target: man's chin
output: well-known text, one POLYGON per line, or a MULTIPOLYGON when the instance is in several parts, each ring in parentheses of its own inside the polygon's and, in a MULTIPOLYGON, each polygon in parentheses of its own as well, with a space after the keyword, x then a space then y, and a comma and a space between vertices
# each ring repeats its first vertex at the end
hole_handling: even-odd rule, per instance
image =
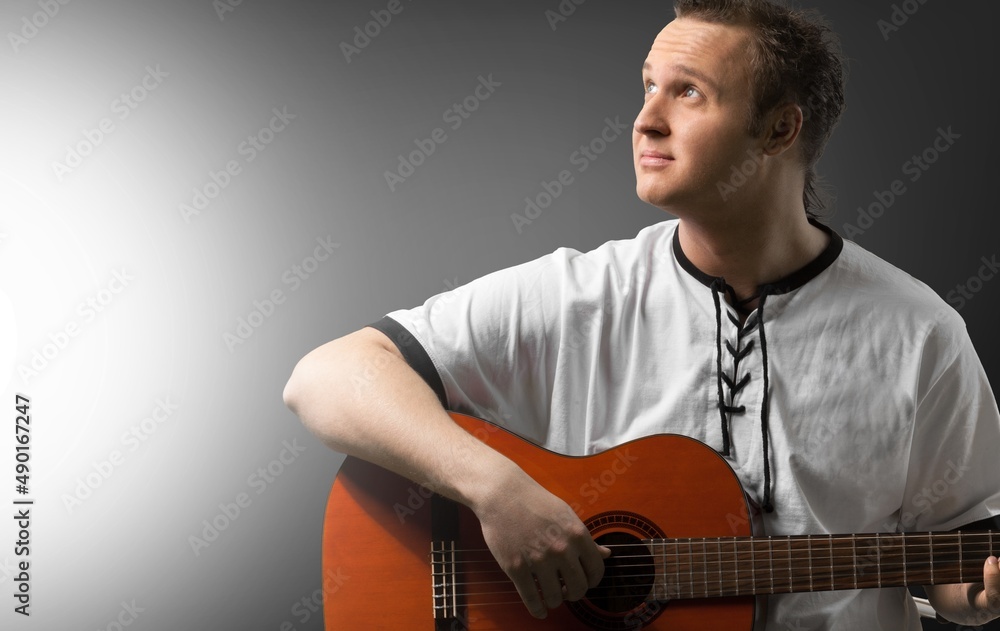
POLYGON ((670 209, 678 207, 682 203, 681 196, 675 191, 670 190, 654 189, 639 184, 636 188, 637 195, 641 201, 661 209, 672 214, 676 214, 670 209))

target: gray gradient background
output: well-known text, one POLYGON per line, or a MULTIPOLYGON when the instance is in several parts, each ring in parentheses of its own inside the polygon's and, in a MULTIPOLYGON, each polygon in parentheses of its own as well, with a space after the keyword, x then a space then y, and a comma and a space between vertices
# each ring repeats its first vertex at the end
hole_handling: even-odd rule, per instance
MULTIPOLYGON (((129 629, 167 629, 320 629, 320 615, 304 623, 292 607, 320 585, 320 537, 326 493, 342 458, 312 438, 283 406, 280 392, 295 362, 309 350, 399 309, 489 272, 568 246, 585 251, 668 217, 636 199, 629 137, 624 134, 581 174, 568 156, 601 133, 605 116, 631 123, 642 104, 640 66, 655 34, 672 16, 669 2, 586 2, 553 31, 544 14, 559 2, 410 2, 350 64, 339 47, 386 2, 244 1, 221 19, 210 0, 71 1, 16 50, 8 37, 41 10, 35 1, 16 0, 0 7, 0 112, 7 128, 0 156, 0 426, 0 497, 5 515, 13 498, 13 393, 32 396, 32 615, 29 620, 12 613, 14 523, 0 519, 0 627, 23 629, 108 629, 128 602, 144 609, 129 629), (562 169, 574 169, 575 182, 521 234, 509 218, 562 169), (382 175, 438 126, 448 139, 393 192, 382 175), (178 209, 232 159, 243 169, 201 214, 186 222, 178 209), (105 117, 116 127, 73 173, 59 180, 52 166, 105 117), (228 349, 223 336, 276 288, 287 297, 245 343, 228 349), (196 557, 188 541, 242 491, 253 503, 196 557), (457 131, 441 121, 446 108, 472 94, 481 74, 502 84, 457 131), (294 292, 281 278, 328 234, 340 247, 294 292), (237 146, 268 123, 275 106, 297 117, 250 163, 237 146), (157 65, 169 75, 122 121, 111 103, 157 65), (17 370, 71 321, 81 328, 38 375, 25 378, 17 370), (90 322, 77 309, 123 269, 135 279, 90 322), (125 461, 78 506, 67 507, 65 498, 117 450, 125 461), (260 493, 249 478, 295 440, 306 449, 260 493), (166 396, 178 408, 133 450, 123 439, 166 396)), ((890 16, 890 2, 814 0, 840 33, 850 60, 849 108, 819 167, 837 197, 829 222, 840 231, 901 174, 902 164, 934 142, 937 128, 951 126, 962 138, 856 241, 945 294, 978 273, 981 258, 998 254, 995 69, 997 3, 928 1, 886 42, 875 23, 890 16)), ((960 309, 993 383, 1000 382, 994 327, 1000 284, 988 282, 960 309)))

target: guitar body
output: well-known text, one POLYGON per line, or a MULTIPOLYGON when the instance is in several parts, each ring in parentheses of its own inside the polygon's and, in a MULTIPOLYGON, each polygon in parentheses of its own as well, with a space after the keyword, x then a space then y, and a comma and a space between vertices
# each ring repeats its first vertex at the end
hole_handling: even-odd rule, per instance
MULTIPOLYGON (((543 620, 532 618, 486 548, 478 520, 465 506, 457 506, 457 538, 453 544, 434 544, 432 493, 413 482, 361 460, 348 457, 337 476, 329 495, 323 538, 324 605, 326 630, 357 629, 551 630, 642 629, 646 630, 752 630, 757 609, 754 596, 670 600, 637 577, 625 575, 625 584, 613 598, 603 598, 600 585, 577 603, 563 603, 543 620), (456 551, 479 550, 469 557, 434 555, 442 563, 432 568, 432 546, 452 546, 456 551), (446 579, 453 591, 433 587, 435 567, 457 572, 446 579)), ((519 465, 546 489, 569 503, 599 542, 610 544, 622 558, 647 550, 638 540, 660 537, 681 538, 751 536, 746 497, 731 467, 714 450, 693 439, 677 435, 658 435, 632 441, 600 454, 570 458, 543 449, 478 418, 452 413, 455 422, 519 465)))

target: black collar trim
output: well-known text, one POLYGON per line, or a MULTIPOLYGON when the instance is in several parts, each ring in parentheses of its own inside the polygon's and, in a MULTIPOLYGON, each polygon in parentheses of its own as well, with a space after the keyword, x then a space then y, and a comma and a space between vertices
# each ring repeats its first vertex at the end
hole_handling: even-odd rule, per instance
MULTIPOLYGON (((767 284, 769 288, 767 294, 772 295, 788 293, 804 285, 817 276, 832 264, 839 256, 843 248, 843 239, 834 230, 810 217, 809 222, 829 235, 830 240, 823 252, 810 262, 798 270, 774 282, 767 284)), ((676 259, 683 269, 705 286, 710 287, 717 278, 702 271, 691 262, 684 253, 679 242, 679 226, 675 230, 673 241, 673 251, 676 259)), ((758 287, 756 294, 762 289, 758 287)))

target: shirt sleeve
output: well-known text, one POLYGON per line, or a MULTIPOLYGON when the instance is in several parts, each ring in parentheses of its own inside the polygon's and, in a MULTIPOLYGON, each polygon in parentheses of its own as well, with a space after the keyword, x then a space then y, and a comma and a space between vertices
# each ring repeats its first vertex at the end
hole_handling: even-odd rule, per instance
POLYGON ((984 370, 961 318, 949 306, 946 318, 931 329, 927 337, 918 377, 918 394, 907 479, 900 516, 902 531, 943 531, 961 528, 980 529, 995 526, 995 517, 1000 514, 1000 457, 996 451, 1000 441, 1000 419, 995 398, 984 370))
POLYGON ((564 423, 557 408, 566 391, 586 382, 590 359, 597 357, 614 273, 606 258, 608 245, 585 254, 565 247, 539 259, 490 274, 452 290, 431 297, 418 307, 390 312, 383 320, 372 325, 393 339, 411 366, 421 374, 449 410, 475 415, 504 427, 532 441, 558 451, 571 452, 579 448, 569 423, 564 423))

